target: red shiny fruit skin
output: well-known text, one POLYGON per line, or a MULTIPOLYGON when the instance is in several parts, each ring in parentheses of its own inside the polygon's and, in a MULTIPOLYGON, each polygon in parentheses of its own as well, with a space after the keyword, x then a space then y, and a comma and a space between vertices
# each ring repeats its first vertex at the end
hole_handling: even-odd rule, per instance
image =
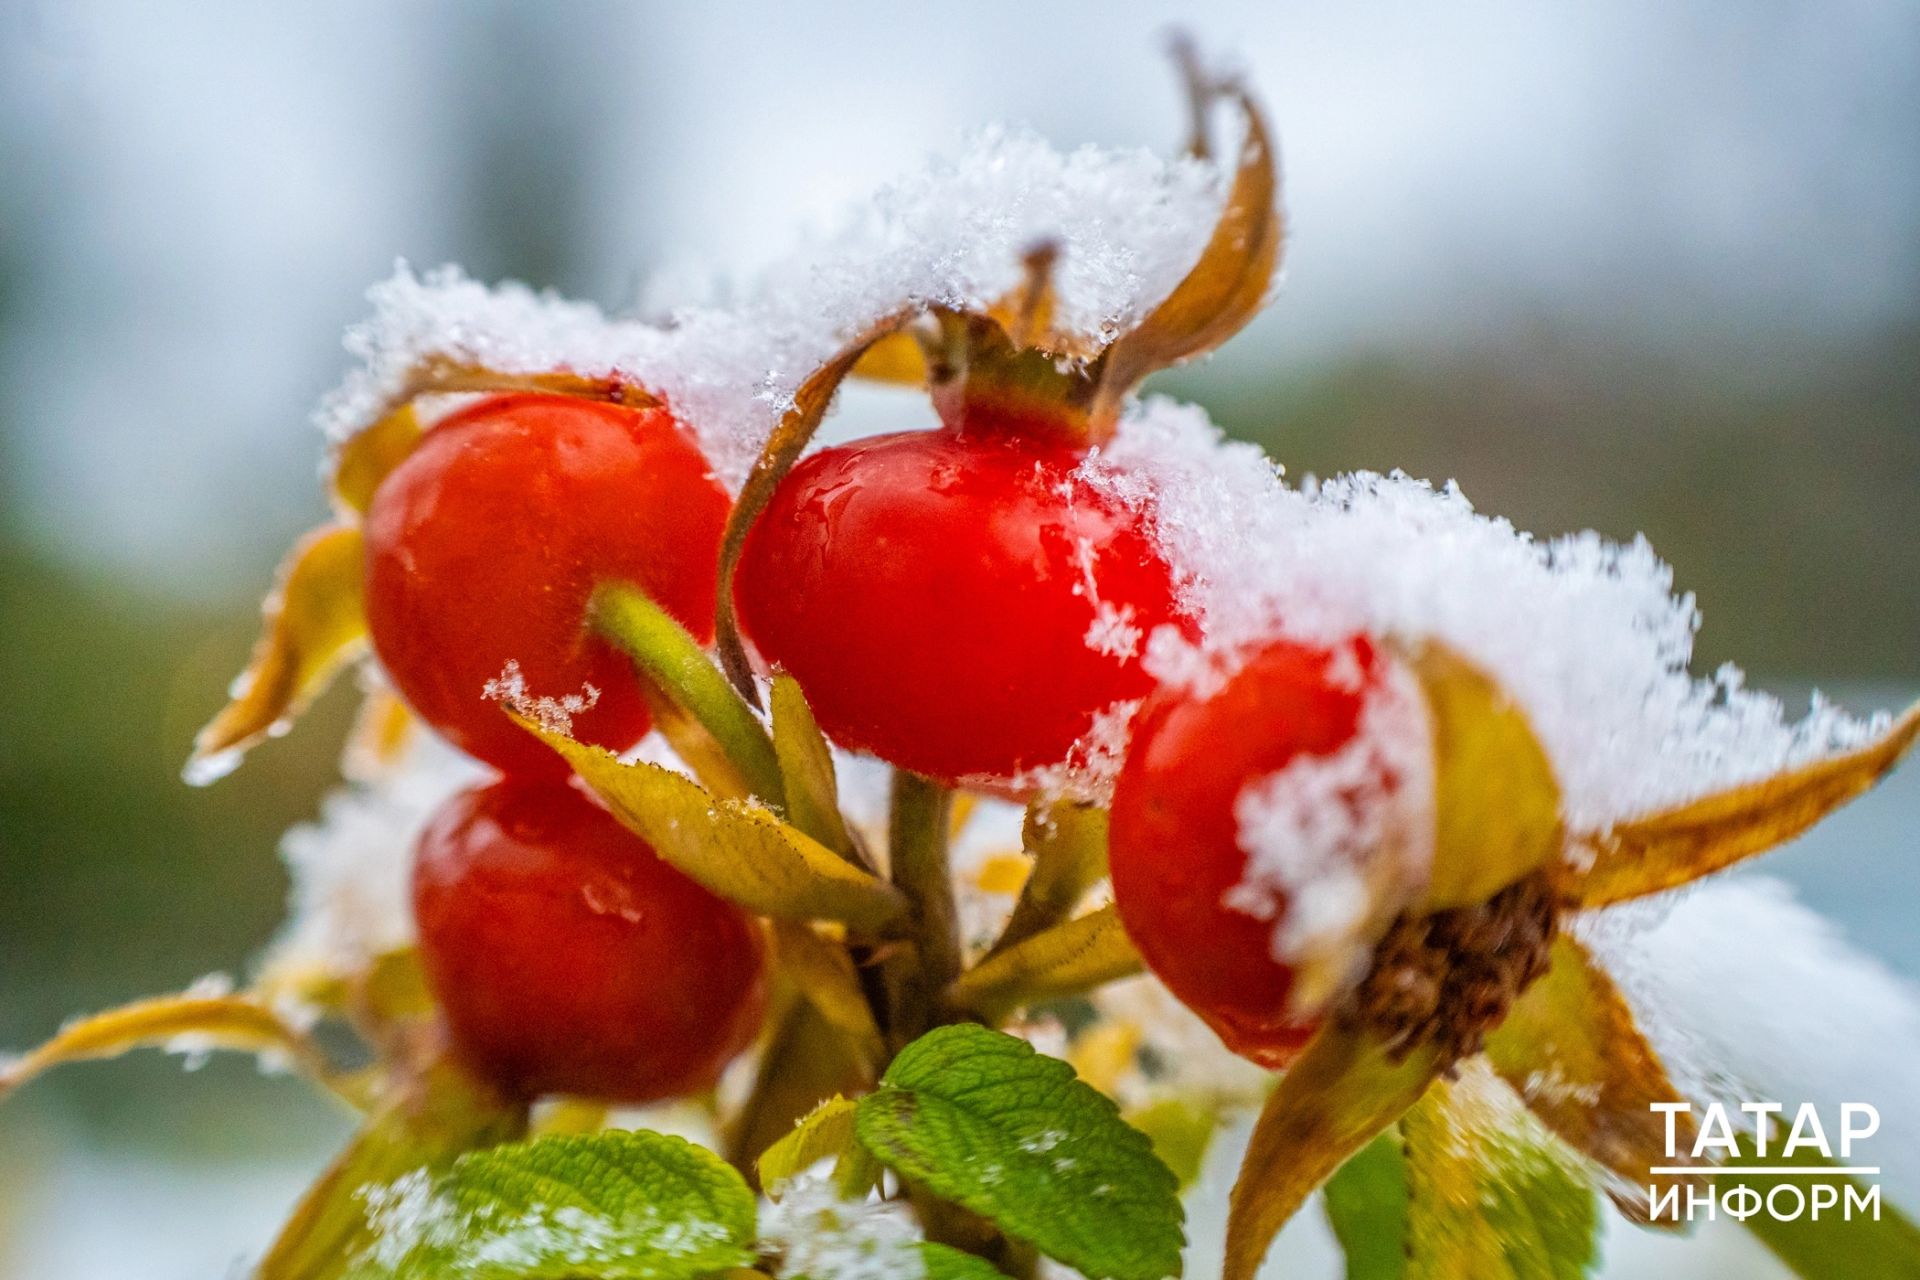
POLYGON ((882 435, 819 451, 802 460, 786 477, 745 540, 734 585, 742 631, 765 663, 788 672, 800 683, 824 732, 843 745, 944 783, 1004 778, 1061 761, 1103 708, 1151 690, 1137 653, 1123 658, 1094 651, 1085 641, 1096 610, 1084 591, 1081 540, 1088 546, 1100 600, 1130 610, 1142 636, 1178 617, 1170 573, 1145 518, 1073 475, 1085 454, 1072 446, 1016 433, 941 430, 882 435))
POLYGON ((1203 698, 1169 686, 1148 700, 1136 719, 1129 749, 1116 781, 1110 816, 1110 866, 1114 898, 1121 920, 1149 967, 1179 999, 1206 1020, 1229 1049, 1267 1067, 1286 1066, 1315 1027, 1289 1019, 1285 1010, 1294 975, 1270 953, 1274 924, 1228 906, 1223 899, 1243 878, 1247 856, 1238 843, 1235 800, 1249 784, 1285 768, 1298 754, 1331 754, 1353 738, 1379 661, 1375 648, 1362 637, 1350 643, 1363 677, 1357 685, 1328 679, 1329 652, 1281 641, 1257 652, 1220 689, 1203 698))
POLYGON ((565 776, 560 758, 509 720, 481 691, 511 660, 518 663, 530 696, 563 697, 591 685, 600 691, 596 705, 572 718, 576 737, 618 751, 639 740, 651 723, 629 660, 586 628, 587 599, 598 581, 617 578, 637 584, 704 642, 712 636, 719 541, 730 503, 690 433, 664 409, 641 410, 559 396, 514 393, 478 401, 436 425, 378 488, 366 518, 366 619, 375 652, 409 706, 461 749, 506 772, 565 776))
POLYGON ((679 1096, 708 1087, 732 1058, 753 1041, 765 1009, 765 947, 757 921, 660 860, 647 844, 566 782, 510 779, 455 795, 435 816, 418 841, 411 893, 424 967, 459 1051, 497 1085, 521 1096, 562 1093, 633 1103, 679 1096))

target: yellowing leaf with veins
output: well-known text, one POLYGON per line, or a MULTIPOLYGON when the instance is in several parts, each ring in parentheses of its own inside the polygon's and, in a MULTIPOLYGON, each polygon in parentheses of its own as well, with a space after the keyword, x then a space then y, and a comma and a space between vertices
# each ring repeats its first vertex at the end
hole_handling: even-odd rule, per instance
POLYGON ((1428 642, 1408 657, 1424 692, 1433 734, 1435 833, 1431 874, 1420 905, 1430 911, 1477 905, 1562 854, 1559 789, 1545 753, 1522 712, 1485 673, 1445 646, 1428 642))
POLYGON ((948 999, 996 1020, 1023 1005, 1080 994, 1107 982, 1142 973, 1144 965, 1111 906, 1037 933, 1018 944, 996 954, 961 975, 949 988, 948 999))
POLYGON ((1567 888, 1581 906, 1598 907, 1673 888, 1718 871, 1787 842, 1842 805, 1870 789, 1896 765, 1920 737, 1920 703, 1908 709, 1884 734, 1866 745, 1661 812, 1616 825, 1611 831, 1579 837, 1574 846, 1587 857, 1568 877, 1567 888))
POLYGON ((516 716, 520 723, 561 754, 621 823, 645 839, 662 859, 706 887, 755 913, 787 920, 834 919, 863 932, 878 932, 899 919, 907 906, 900 892, 751 802, 717 798, 687 777, 652 763, 625 763, 603 749, 578 743, 565 735, 516 716))
POLYGON ((1549 971, 1522 994, 1503 1023, 1487 1036, 1486 1058, 1540 1120, 1571 1147, 1620 1176, 1616 1194, 1630 1196, 1622 1208, 1644 1203, 1647 1185, 1672 1181, 1650 1176, 1649 1169, 1687 1164, 1694 1131, 1686 1115, 1676 1116, 1680 1158, 1667 1158, 1664 1117, 1649 1106, 1682 1100, 1616 987, 1580 944, 1564 934, 1554 942, 1549 971))
POLYGON ((1231 1193, 1223 1280, 1252 1280, 1275 1236, 1311 1193, 1347 1159, 1419 1100, 1444 1065, 1432 1046, 1417 1046, 1402 1061, 1394 1062, 1376 1037, 1331 1023, 1323 1027, 1283 1075, 1256 1122, 1238 1178, 1231 1193))
POLYGON ((189 782, 206 784, 230 771, 249 748, 284 730, 325 687, 342 664, 357 655, 364 641, 362 537, 357 529, 330 524, 312 532, 298 543, 280 569, 279 584, 264 606, 265 628, 231 701, 199 732, 185 773, 189 782))
POLYGON ((222 1049, 283 1057, 316 1080, 331 1083, 333 1072, 305 1035, 256 998, 240 995, 195 995, 191 993, 147 999, 72 1021, 49 1040, 25 1054, 0 1064, 0 1099, 54 1067, 83 1061, 109 1059, 143 1047, 222 1049))

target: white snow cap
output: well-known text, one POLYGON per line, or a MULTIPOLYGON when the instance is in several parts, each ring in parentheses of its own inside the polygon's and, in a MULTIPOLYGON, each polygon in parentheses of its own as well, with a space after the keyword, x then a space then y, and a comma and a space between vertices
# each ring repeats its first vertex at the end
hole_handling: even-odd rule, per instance
POLYGON ((1542 542, 1474 509, 1462 492, 1397 475, 1356 474, 1294 487, 1254 445, 1228 443, 1198 408, 1150 398, 1123 420, 1116 439, 1082 467, 1120 498, 1150 508, 1186 605, 1201 621, 1207 640, 1198 650, 1164 627, 1148 641, 1148 668, 1165 681, 1199 685, 1231 669, 1238 655, 1276 636, 1330 646, 1357 632, 1443 641, 1488 672, 1526 713, 1553 763, 1573 829, 1594 829, 1861 742, 1888 722, 1853 720, 1818 700, 1806 719, 1790 723, 1779 700, 1744 688, 1742 673, 1730 666, 1699 680, 1688 671, 1698 614, 1691 596, 1674 596, 1672 572, 1643 539, 1617 545, 1589 532, 1542 542))
POLYGON ((440 355, 518 374, 566 368, 586 376, 623 375, 663 395, 697 433, 720 478, 736 486, 801 382, 851 338, 903 306, 987 307, 1021 283, 1023 255, 1041 239, 1058 243, 1056 327, 1109 339, 1167 295, 1198 259, 1224 198, 1225 173, 1215 162, 1088 146, 1064 154, 1027 130, 985 130, 951 159, 940 159, 874 194, 833 233, 799 246, 726 305, 693 305, 674 310, 662 325, 606 317, 598 308, 510 283, 489 289, 449 266, 418 277, 405 265, 370 293, 375 315, 349 332, 345 343, 361 364, 321 409, 320 424, 336 440, 367 424, 419 359, 440 355))

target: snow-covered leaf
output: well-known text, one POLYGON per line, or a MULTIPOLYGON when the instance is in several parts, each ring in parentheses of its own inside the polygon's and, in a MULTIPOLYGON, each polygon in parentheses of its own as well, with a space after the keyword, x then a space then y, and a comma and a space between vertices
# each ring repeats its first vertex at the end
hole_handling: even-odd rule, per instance
POLYGON ((606 750, 581 743, 523 718, 520 723, 559 752, 621 823, 644 838, 661 858, 714 892, 760 915, 793 920, 826 919, 868 932, 882 929, 902 915, 906 903, 900 892, 751 802, 716 798, 688 777, 648 762, 625 763, 606 750))
POLYGON ((1396 1062, 1376 1037, 1331 1023, 1321 1029, 1282 1076, 1256 1122, 1230 1202, 1223 1280, 1252 1280, 1275 1236, 1311 1193, 1348 1159, 1416 1102, 1445 1065, 1433 1046, 1418 1045, 1396 1062))
POLYGON ((967 1023, 934 1030, 900 1052, 878 1090, 859 1103, 856 1124, 859 1139, 876 1157, 908 1178, 988 1219, 1007 1233, 1095 1280, 1159 1280, 1179 1273, 1183 1218, 1174 1176, 1153 1153, 1148 1137, 1125 1125, 1111 1101, 1075 1078, 1070 1065, 1040 1054, 1022 1040, 967 1023))
POLYGON ((1109 906, 1045 930, 995 954, 960 976, 948 990, 951 1001, 996 1019, 1021 1006, 1083 993, 1107 982, 1141 973, 1144 964, 1127 935, 1114 908, 1109 906))
MULTIPOLYGON (((1667 1156, 1664 1116, 1649 1109, 1652 1104, 1679 1101, 1680 1097, 1616 987, 1579 943, 1564 935, 1554 941, 1549 970, 1521 995, 1503 1023, 1487 1036, 1486 1057, 1538 1118, 1567 1144, 1621 1177, 1617 1193, 1643 1200, 1650 1185, 1670 1185, 1670 1179, 1652 1177, 1649 1169, 1686 1164, 1687 1158, 1667 1156)), ((1674 1117, 1682 1151, 1692 1150, 1691 1120, 1682 1114, 1674 1117)))
POLYGON ((1721 870, 1786 842, 1880 781, 1920 739, 1920 704, 1914 705, 1867 745, 1831 756, 1577 839, 1585 859, 1568 878, 1568 889, 1585 907, 1598 907, 1666 890, 1721 870))
POLYGON ((586 1274, 605 1280, 692 1280, 753 1262, 757 1207, 754 1195, 740 1175, 712 1153, 681 1138, 644 1131, 609 1131, 598 1134, 551 1136, 462 1155, 441 1178, 417 1172, 365 1193, 375 1240, 363 1256, 355 1280, 426 1280, 447 1275, 476 1280, 566 1280, 586 1274))
POLYGON ((299 541, 279 568, 277 586, 263 606, 263 632, 229 702, 198 732, 184 775, 196 785, 213 781, 235 768, 245 752, 266 738, 282 732, 327 685, 339 668, 364 645, 362 536, 356 528, 334 524, 315 529, 299 541))
POLYGON ((1421 904, 1428 910, 1443 910, 1480 904, 1558 855, 1562 848, 1559 792, 1551 766, 1525 715, 1486 673, 1444 645, 1427 642, 1409 657, 1425 694, 1435 745, 1435 831, 1431 873, 1421 904))

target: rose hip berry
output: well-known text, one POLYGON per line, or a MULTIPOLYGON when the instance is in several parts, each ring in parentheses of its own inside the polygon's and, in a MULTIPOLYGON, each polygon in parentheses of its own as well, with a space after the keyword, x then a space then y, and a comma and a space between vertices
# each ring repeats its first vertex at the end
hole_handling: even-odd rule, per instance
POLYGON ((789 473, 747 536, 734 582, 741 629, 765 662, 788 671, 802 686, 823 729, 842 744, 943 782, 998 780, 1061 761, 1108 705, 1146 695, 1152 683, 1139 662, 1147 632, 1177 616, 1170 574, 1143 517, 1074 475, 1083 451, 1033 432, 969 424, 964 428, 882 435, 815 453, 789 473))
POLYGON ((1276 926, 1284 921, 1288 903, 1274 902, 1272 912, 1256 914, 1234 904, 1248 876, 1249 855, 1237 808, 1248 789, 1294 765, 1336 755, 1357 739, 1369 699, 1378 692, 1388 662, 1365 638, 1356 638, 1330 651, 1279 641, 1252 655, 1219 689, 1203 695, 1168 686, 1150 698, 1135 721, 1130 747, 1117 780, 1111 809, 1110 864, 1115 903, 1124 924, 1146 962, 1174 994, 1208 1022, 1231 1050, 1266 1066, 1284 1066, 1312 1032, 1314 1022, 1288 1009, 1298 973, 1275 956, 1276 926))
POLYGON ((438 813, 419 839, 412 894, 423 963, 459 1050, 498 1085, 523 1095, 566 1093, 636 1103, 685 1094, 709 1086, 727 1062, 752 1041, 764 1013, 764 946, 757 922, 659 859, 647 844, 566 783, 512 779, 459 794, 438 813))
POLYGON ((703 641, 712 635, 718 545, 730 501, 691 436, 665 409, 637 409, 555 395, 513 394, 482 399, 435 426, 377 490, 366 519, 366 614, 374 651, 414 711, 464 750, 506 771, 560 776, 565 765, 482 696, 484 687, 515 662, 531 696, 563 697, 597 690, 572 723, 576 737, 617 751, 632 745, 649 729, 649 716, 629 661, 586 627, 587 600, 599 581, 632 581, 703 641))

